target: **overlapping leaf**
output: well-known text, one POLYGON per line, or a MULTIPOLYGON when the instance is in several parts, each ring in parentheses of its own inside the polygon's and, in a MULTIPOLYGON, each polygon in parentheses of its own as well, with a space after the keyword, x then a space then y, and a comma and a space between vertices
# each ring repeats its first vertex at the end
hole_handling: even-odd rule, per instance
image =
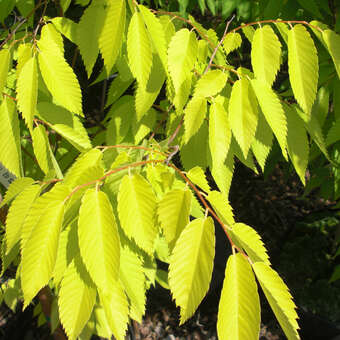
MULTIPOLYGON (((99 37, 101 33, 104 21, 105 16, 104 3, 99 1, 100 2, 92 2, 90 6, 86 8, 81 18, 77 27, 77 39, 79 50, 84 62, 88 77, 90 77, 94 65, 97 59, 99 51, 99 37)), ((112 48, 112 53, 114 51, 112 48)))
POLYGON ((245 157, 247 157, 249 149, 253 140, 254 140, 258 119, 258 109, 255 96, 249 82, 245 77, 236 81, 233 86, 229 103, 229 119, 231 128, 234 136, 240 146, 245 157))
POLYGON ((276 137, 282 150, 282 154, 287 158, 286 145, 287 147, 287 124, 285 115, 282 106, 278 97, 269 85, 260 80, 254 79, 250 81, 251 83, 262 111, 268 123, 276 137))
POLYGON ((288 32, 288 65, 289 77, 294 95, 296 99, 303 111, 309 114, 316 97, 318 78, 318 60, 317 51, 310 35, 304 26, 297 24, 288 32))
POLYGON ((7 215, 6 222, 5 236, 6 244, 6 254, 10 252, 11 250, 21 238, 21 232, 23 224, 35 200, 38 196, 42 188, 38 185, 29 185, 21 192, 17 195, 15 199, 11 205, 7 215))
POLYGON ((152 254, 153 250, 153 243, 156 236, 157 230, 155 226, 156 198, 149 183, 139 174, 131 176, 128 175, 124 177, 121 183, 118 196, 118 210, 120 222, 123 229, 127 236, 134 239, 139 246, 149 254, 152 254))
POLYGON ((0 51, 0 93, 2 94, 4 88, 6 84, 8 73, 10 67, 10 63, 11 57, 9 49, 3 49, 1 50, 0 51))
POLYGON ((32 48, 32 44, 28 43, 23 43, 18 46, 17 55, 18 53, 17 60, 17 67, 16 65, 17 78, 19 78, 20 73, 23 67, 27 61, 31 59, 33 50, 32 48))
POLYGON ((224 87, 226 84, 228 78, 228 74, 219 70, 213 70, 209 71, 200 78, 197 83, 195 87, 195 90, 194 95, 196 96, 207 97, 214 96, 220 92, 224 87))
POLYGON ((152 55, 151 42, 146 29, 142 15, 140 12, 135 12, 132 17, 129 26, 128 34, 127 39, 127 49, 129 61, 130 68, 132 73, 137 80, 142 86, 146 86, 151 71, 152 63, 152 55))
POLYGON ((51 21, 57 30, 62 34, 68 39, 75 44, 78 44, 77 39, 77 30, 78 24, 70 19, 69 19, 65 17, 56 17, 51 19, 51 21))
POLYGON ((250 265, 242 254, 238 253, 229 257, 227 264, 223 286, 219 305, 217 327, 217 331, 219 339, 224 340, 235 340, 256 339, 259 337, 260 325, 260 304, 256 281, 250 265))
POLYGON ((13 181, 8 188, 2 201, 0 204, 0 208, 4 205, 9 203, 19 194, 34 183, 34 179, 27 177, 21 177, 23 178, 18 178, 13 181))
POLYGON ((168 52, 168 68, 173 81, 174 87, 176 92, 178 92, 181 86, 188 76, 192 69, 194 65, 196 59, 197 49, 197 41, 194 32, 190 32, 189 30, 184 28, 176 32, 176 33, 172 38, 169 45, 168 52))
POLYGON ((22 228, 22 235, 21 244, 22 248, 21 277, 21 284, 24 296, 24 306, 26 307, 40 290, 43 287, 47 284, 52 275, 56 259, 59 236, 63 219, 64 209, 64 201, 70 191, 64 184, 56 185, 51 191, 38 198, 30 210, 22 228))
POLYGON ((211 205, 214 210, 223 222, 229 226, 235 224, 232 208, 228 200, 228 196, 218 191, 213 190, 215 191, 210 191, 207 197, 207 199, 211 205))
POLYGON ((191 221, 183 231, 177 241, 170 258, 169 275, 169 285, 173 296, 176 301, 176 305, 180 307, 180 324, 183 324, 188 318, 192 316, 208 290, 211 278, 213 266, 213 262, 215 250, 215 241, 214 224, 212 219, 210 217, 206 218, 201 218, 191 221))
POLYGON ((49 124, 51 128, 66 139, 77 149, 82 152, 91 148, 91 142, 89 138, 86 130, 81 122, 78 117, 73 114, 62 107, 49 102, 40 102, 37 106, 37 110, 40 117, 42 119, 49 124))
POLYGON ((212 161, 217 167, 219 164, 223 164, 227 156, 228 151, 230 146, 231 138, 231 130, 228 119, 227 113, 223 105, 216 101, 210 106, 209 119, 209 145, 212 161))
MULTIPOLYGON (((45 83, 47 87, 53 96, 56 102, 63 106, 70 111, 77 114, 82 115, 82 97, 79 83, 72 69, 65 60, 62 52, 56 42, 51 37, 42 35, 40 40, 38 41, 38 45, 40 52, 38 57, 40 69, 45 83)), ((61 39, 62 39, 61 35, 58 33, 61 39)))
POLYGON ((322 37, 324 41, 333 60, 335 68, 337 72, 339 79, 340 77, 340 36, 334 32, 330 30, 324 30, 322 33, 322 37))
POLYGON ((28 127, 32 130, 33 116, 34 116, 37 102, 38 90, 38 74, 36 58, 34 56, 26 62, 21 71, 17 81, 17 101, 19 110, 22 112, 22 115, 25 120, 28 127))
POLYGON ((207 100, 203 97, 193 97, 189 102, 184 111, 184 117, 185 137, 185 141, 188 142, 191 137, 198 131, 202 124, 207 113, 207 100))
POLYGON ((281 44, 277 36, 269 25, 267 25, 257 29, 255 32, 252 43, 251 58, 252 65, 254 72, 256 78, 266 83, 270 86, 272 85, 275 79, 280 66, 281 52, 281 44))
POLYGON ((298 316, 296 312, 296 307, 294 303, 287 287, 278 274, 268 265, 263 262, 257 262, 252 265, 256 275, 256 276, 275 315, 288 339, 300 339, 297 331, 299 328, 297 321, 298 316))
POLYGON ((229 32, 226 36, 223 42, 223 46, 227 55, 233 51, 237 49, 241 46, 242 40, 241 36, 239 33, 235 32, 229 32))
POLYGON ((105 10, 105 16, 103 25, 102 30, 100 34, 99 41, 99 46, 101 54, 103 57, 106 70, 107 74, 109 74, 116 61, 116 60, 121 48, 125 28, 126 16, 126 0, 107 0, 107 6, 105 10))
POLYGON ((188 171, 186 175, 194 184, 199 186, 202 189, 208 193, 210 191, 210 187, 207 180, 204 172, 202 168, 198 166, 196 166, 188 171))
POLYGON ((120 250, 117 226, 110 201, 104 192, 93 189, 88 189, 83 197, 79 213, 78 228, 78 233, 80 253, 83 261, 93 281, 96 285, 104 294, 108 294, 114 282, 118 279, 120 250))
POLYGON ((15 105, 13 101, 7 97, 5 97, 2 102, 0 106, 0 122, 1 120, 0 129, 0 162, 11 172, 17 177, 21 177, 22 169, 21 158, 20 134, 18 117, 16 112, 15 105))
POLYGON ((179 236, 185 227, 189 222, 189 218, 191 203, 191 194, 189 190, 173 189, 165 194, 162 199, 159 203, 158 208, 158 217, 166 239, 169 245, 170 244, 177 240, 179 236))
POLYGON ((81 261, 80 254, 77 257, 73 259, 67 269, 64 277, 62 281, 58 299, 59 313, 60 320, 64 328, 67 335, 70 340, 75 340, 81 332, 91 315, 96 299, 96 289, 87 272, 84 265, 81 261))

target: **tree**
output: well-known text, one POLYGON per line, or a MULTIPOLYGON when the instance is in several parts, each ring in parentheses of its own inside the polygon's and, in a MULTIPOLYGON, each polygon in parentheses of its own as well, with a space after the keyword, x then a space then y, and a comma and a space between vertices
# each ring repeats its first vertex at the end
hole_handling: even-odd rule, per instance
POLYGON ((14 287, 25 308, 49 288, 54 298, 52 330, 60 321, 69 339, 86 338, 101 329, 101 336, 123 339, 129 318, 140 321, 144 313, 146 290, 156 282, 168 287, 180 310, 182 324, 192 316, 208 290, 213 266, 215 237, 213 219, 225 230, 232 249, 227 265, 219 309, 217 328, 220 339, 258 339, 260 323, 259 285, 288 339, 299 339, 296 308, 286 285, 271 265, 266 249, 258 233, 251 226, 235 222, 228 195, 236 159, 255 171, 265 168, 268 155, 272 149, 280 150, 284 159, 291 162, 304 185, 307 164, 319 157, 335 166, 327 147, 338 141, 338 109, 330 114, 318 109, 323 91, 333 92, 333 101, 339 88, 340 62, 340 36, 319 21, 265 19, 238 26, 229 19, 220 38, 212 28, 206 29, 191 16, 186 18, 172 12, 156 11, 130 0, 63 1, 21 1, 7 0, 1 3, 0 19, 4 24, 0 54, 0 90, 3 94, 0 106, 0 157, 3 182, 9 186, 1 206, 9 205, 2 242, 2 275, 14 261, 17 274, 2 287, 14 287), (87 78, 93 79, 93 84, 104 84, 103 99, 96 115, 88 113, 87 78), (242 55, 250 51, 250 65, 235 62, 233 56, 243 46, 242 55), (157 268, 156 259, 170 264, 168 273, 157 268), (82 66, 77 63, 77 53, 81 54, 82 66))

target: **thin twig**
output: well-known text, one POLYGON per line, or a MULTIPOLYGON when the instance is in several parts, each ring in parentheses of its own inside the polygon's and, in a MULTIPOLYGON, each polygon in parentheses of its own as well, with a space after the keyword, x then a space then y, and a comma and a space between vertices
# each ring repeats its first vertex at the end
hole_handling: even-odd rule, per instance
POLYGON ((203 75, 205 75, 211 67, 213 60, 214 59, 219 48, 222 44, 227 34, 229 26, 233 20, 235 16, 234 14, 228 22, 227 22, 224 33, 221 39, 218 44, 215 48, 213 52, 209 61, 208 65, 203 73, 203 75))
POLYGON ((169 147, 171 143, 174 140, 183 124, 184 120, 183 116, 179 124, 176 128, 173 134, 171 135, 167 144, 168 144, 169 147))

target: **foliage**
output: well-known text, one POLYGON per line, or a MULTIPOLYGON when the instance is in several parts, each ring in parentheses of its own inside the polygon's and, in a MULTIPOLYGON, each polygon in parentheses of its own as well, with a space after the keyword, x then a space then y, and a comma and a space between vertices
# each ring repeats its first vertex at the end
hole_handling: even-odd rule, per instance
MULTIPOLYGON (((206 29, 191 16, 187 19, 175 13, 156 11, 130 0, 60 1, 60 7, 49 1, 30 2, 24 6, 22 1, 7 0, 0 20, 6 23, 1 31, 0 70, 0 89, 3 93, 0 106, 0 160, 4 167, 17 178, 8 188, 3 203, 9 206, 2 244, 2 274, 13 262, 17 273, 9 286, 23 300, 25 308, 47 284, 52 290, 55 302, 52 312, 60 321, 70 339, 88 339, 91 333, 123 340, 129 318, 140 321, 145 311, 146 290, 160 280, 157 274, 157 261, 168 263, 168 285, 180 311, 182 324, 192 316, 208 290, 211 279, 215 249, 214 219, 227 234, 233 253, 228 259, 219 310, 217 328, 220 339, 258 339, 260 320, 258 287, 261 287, 288 339, 299 339, 296 308, 286 285, 272 267, 265 246, 257 232, 251 227, 235 221, 228 197, 236 160, 257 171, 266 167, 268 155, 279 151, 285 160, 290 161, 304 184, 308 163, 314 169, 313 163, 327 162, 329 171, 334 174, 333 186, 338 188, 339 103, 328 115, 329 96, 338 101, 340 64, 339 35, 322 23, 293 20, 261 20, 261 5, 267 10, 272 1, 257 2, 256 8, 248 2, 226 1, 231 7, 223 14, 229 16, 235 9, 239 18, 247 19, 245 3, 254 8, 255 22, 231 28, 229 20, 220 39, 214 28, 206 29), (103 84, 104 94, 98 117, 91 114, 85 103, 88 78, 96 85, 103 84), (240 51, 251 59, 240 66, 237 57, 240 51), (12 22, 17 12, 23 16, 19 22, 12 22), (208 182, 205 173, 209 169, 213 180, 208 182), (78 50, 83 64, 76 64, 78 50)), ((214 13, 223 1, 199 1, 201 11, 207 6, 214 13)), ((302 2, 304 8, 322 19, 321 8, 302 2)), ((186 9, 185 2, 181 2, 182 14, 186 9)))

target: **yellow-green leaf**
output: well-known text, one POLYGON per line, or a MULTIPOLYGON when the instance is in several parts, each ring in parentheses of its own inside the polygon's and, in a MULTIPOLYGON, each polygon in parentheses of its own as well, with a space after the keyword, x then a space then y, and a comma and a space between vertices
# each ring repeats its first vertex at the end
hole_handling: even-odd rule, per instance
POLYGON ((189 179, 191 181, 196 185, 197 185, 202 189, 208 193, 210 191, 210 187, 207 180, 205 176, 205 174, 202 168, 198 166, 196 166, 188 171, 186 175, 189 179))
POLYGON ((69 141, 76 149, 82 152, 86 150, 91 149, 92 145, 86 130, 81 122, 78 117, 74 115, 70 112, 62 107, 49 102, 39 102, 37 106, 37 110, 40 117, 43 120, 54 130, 59 134, 69 141))
POLYGON ((30 130, 32 130, 33 117, 35 113, 37 101, 38 93, 38 74, 36 58, 32 57, 26 62, 21 71, 17 81, 17 101, 19 110, 22 112, 22 115, 26 122, 26 123, 30 130))
POLYGON ((34 202, 40 193, 41 189, 40 185, 31 185, 27 187, 21 192, 17 195, 15 199, 11 205, 7 215, 6 222, 5 236, 6 244, 6 254, 8 254, 11 250, 21 238, 21 232, 23 224, 34 202))
MULTIPOLYGON (((97 59, 99 51, 99 37, 101 33, 103 25, 106 12, 104 8, 104 2, 92 2, 90 6, 86 8, 78 24, 77 29, 77 40, 80 53, 84 62, 85 67, 89 78, 90 76, 94 65, 97 59)), ((110 25, 115 27, 117 23, 115 21, 115 25, 110 25)))
POLYGON ((127 49, 129 61, 130 68, 132 73, 137 80, 142 86, 146 86, 151 71, 152 61, 152 55, 151 42, 146 29, 143 18, 140 12, 135 12, 132 17, 130 22, 129 27, 127 38, 127 49))
POLYGON ((149 183, 139 174, 131 176, 126 175, 123 179, 119 188, 118 201, 118 210, 120 222, 123 229, 127 236, 134 239, 138 245, 149 254, 153 254, 153 245, 157 232, 155 224, 156 200, 155 196, 149 183))
POLYGON ((111 287, 110 291, 106 295, 100 294, 100 300, 105 312, 108 324, 112 333, 117 340, 124 340, 127 327, 129 321, 128 304, 127 298, 120 282, 116 281, 111 287))
POLYGON ((210 191, 207 197, 207 199, 216 213, 222 221, 224 223, 229 226, 233 225, 235 222, 233 214, 232 208, 228 200, 228 196, 218 191, 210 191))
POLYGON ((162 199, 159 203, 158 208, 158 215, 161 226, 163 230, 164 235, 167 241, 170 246, 176 241, 181 233, 185 227, 189 222, 189 218, 191 203, 191 194, 190 190, 173 189, 165 194, 162 199))
POLYGON ((21 157, 20 134, 19 123, 15 105, 13 101, 7 97, 5 97, 2 102, 0 106, 0 162, 11 172, 17 177, 21 177, 22 172, 21 157))
POLYGON ((250 265, 241 253, 229 256, 225 272, 225 277, 219 304, 217 327, 218 336, 220 340, 251 340, 259 338, 260 324, 260 304, 256 281, 250 265))
POLYGON ((143 262, 136 252, 132 251, 128 246, 121 247, 120 271, 119 275, 123 285, 125 291, 130 301, 130 309, 129 313, 130 317, 140 323, 145 312, 146 298, 146 294, 145 277, 143 267, 143 262))
POLYGON ((85 325, 90 318, 96 299, 96 289, 87 272, 84 265, 81 261, 80 254, 72 260, 65 273, 65 275, 62 281, 58 299, 59 313, 61 323, 67 335, 70 340, 76 340, 85 325))
POLYGON ((269 25, 266 25, 257 29, 255 32, 252 43, 251 58, 252 65, 254 73, 256 78, 266 83, 270 86, 272 85, 276 77, 278 71, 280 67, 281 51, 281 44, 277 36, 269 25))
POLYGON ((337 72, 339 79, 340 77, 340 35, 330 30, 324 30, 322 33, 322 37, 324 41, 333 60, 335 68, 337 72))
POLYGON ((55 263, 57 252, 59 238, 64 212, 64 201, 70 191, 64 184, 57 185, 49 192, 45 194, 35 201, 26 218, 22 230, 22 243, 21 282, 24 298, 24 307, 28 305, 42 287, 46 285, 51 278, 55 263))
POLYGON ((0 51, 0 91, 1 97, 4 88, 6 84, 8 74, 10 66, 10 63, 11 57, 9 49, 3 49, 1 50, 0 51))
POLYGON ((172 38, 169 45, 168 50, 168 68, 173 81, 173 84, 176 92, 178 92, 181 86, 188 76, 192 69, 194 65, 197 55, 197 42, 196 37, 194 32, 190 32, 188 29, 184 28, 176 32, 176 33, 172 38))
POLYGON ((315 100, 316 96, 318 80, 318 60, 317 51, 310 35, 304 26, 300 24, 297 24, 288 32, 288 67, 289 77, 294 95, 298 103, 305 113, 310 114, 312 106, 315 100))
POLYGON ((18 80, 21 71, 26 62, 31 59, 33 50, 32 45, 33 44, 27 43, 23 43, 18 46, 17 55, 17 65, 16 69, 17 73, 17 78, 18 80))
POLYGON ((209 114, 209 145, 212 161, 214 165, 223 164, 227 156, 228 151, 230 146, 231 138, 231 130, 228 119, 227 113, 223 105, 216 101, 211 104, 209 114))
POLYGON ((77 30, 78 24, 70 19, 69 19, 65 17, 56 17, 51 19, 51 21, 57 30, 62 34, 68 39, 75 44, 78 44, 77 39, 77 30))
POLYGON ((227 55, 233 51, 237 49, 241 46, 242 40, 241 36, 239 33, 235 32, 229 32, 226 36, 223 42, 223 46, 227 55))
POLYGON ((309 155, 309 142, 303 120, 298 116, 298 114, 287 105, 284 105, 285 112, 287 119, 287 127, 288 125, 287 134, 288 152, 293 164, 296 171, 302 183, 305 185, 305 176, 308 163, 309 155))
POLYGON ((34 179, 27 177, 21 177, 23 178, 18 178, 13 181, 8 188, 2 201, 0 204, 0 208, 6 204, 8 204, 19 194, 34 183, 34 179))
POLYGON ((207 100, 203 97, 193 97, 189 102, 186 107, 184 111, 184 120, 185 134, 185 138, 186 144, 192 136, 197 133, 202 124, 207 113, 207 100))
POLYGON ((288 339, 289 340, 300 339, 297 331, 299 328, 297 321, 298 316, 296 312, 296 307, 289 292, 288 288, 278 274, 269 265, 262 262, 257 262, 252 265, 257 278, 273 311, 283 330, 288 339))
POLYGON ((54 47, 63 54, 64 52, 64 46, 63 39, 61 35, 52 24, 47 24, 42 27, 41 34, 40 42, 43 42, 43 46, 45 44, 54 44, 54 47))
POLYGON ((269 259, 266 248, 265 248, 260 236, 254 229, 247 225, 242 223, 237 223, 233 225, 232 224, 232 228, 230 232, 233 238, 236 238, 237 243, 241 245, 241 246, 247 253, 250 258, 253 262, 261 261, 269 265, 270 264, 269 259))
POLYGON ((228 74, 219 70, 210 70, 199 79, 196 85, 195 89, 194 96, 209 97, 214 96, 220 92, 224 87, 226 84, 228 78, 228 74))
POLYGON ((110 201, 104 192, 93 189, 88 189, 83 197, 79 213, 78 228, 79 246, 82 259, 93 281, 96 285, 104 294, 108 294, 111 287, 118 278, 120 249, 117 226, 110 201))
POLYGON ((180 325, 193 315, 196 309, 204 297, 208 290, 211 278, 213 266, 213 261, 215 253, 215 236, 214 225, 212 217, 196 219, 190 222, 183 231, 177 241, 170 258, 169 273, 169 285, 173 296, 176 301, 176 305, 180 307, 180 325))
POLYGON ((276 137, 278 141, 284 156, 287 160, 287 154, 286 150, 287 142, 287 123, 283 108, 278 97, 272 89, 268 84, 260 80, 252 79, 251 81, 252 87, 256 95, 257 100, 266 119, 269 125, 276 137))
POLYGON ((245 77, 236 81, 233 86, 229 103, 229 120, 232 132, 236 140, 240 146, 245 158, 247 157, 249 149, 253 140, 254 140, 258 119, 258 109, 255 96, 249 82, 245 77))
POLYGON ((99 46, 102 57, 103 56, 105 68, 106 68, 107 74, 109 74, 115 63, 121 48, 125 28, 126 16, 126 0, 107 0, 107 6, 105 10, 105 15, 103 27, 99 39, 99 46))
MULTIPOLYGON (((82 115, 82 97, 80 87, 77 78, 72 69, 65 60, 62 51, 60 51, 58 46, 54 40, 48 36, 42 36, 38 43, 38 45, 40 52, 38 57, 41 74, 48 89, 51 93, 55 101, 70 111, 77 114, 82 115)), ((61 39, 62 39, 61 35, 58 33, 61 39)))

